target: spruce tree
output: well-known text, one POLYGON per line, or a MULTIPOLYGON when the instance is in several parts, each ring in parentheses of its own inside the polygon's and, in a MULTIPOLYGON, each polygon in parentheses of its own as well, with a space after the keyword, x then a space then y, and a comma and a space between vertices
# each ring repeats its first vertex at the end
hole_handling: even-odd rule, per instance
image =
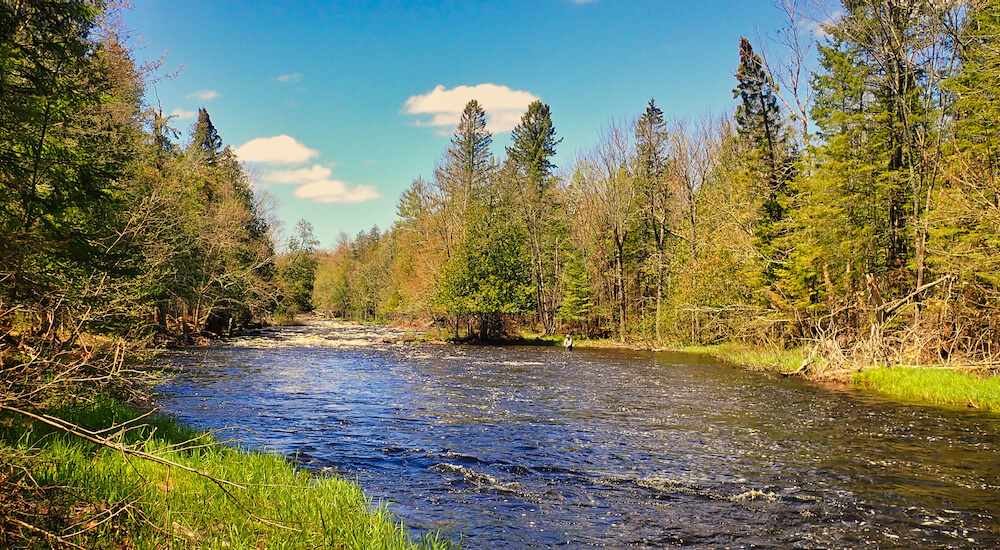
POLYGON ((203 108, 199 108, 198 119, 194 126, 192 133, 192 145, 200 154, 205 163, 209 165, 214 165, 222 148, 223 142, 211 120, 208 111, 203 108))
POLYGON ((667 156, 668 134, 663 114, 653 99, 649 100, 648 106, 636 124, 637 185, 644 196, 645 206, 645 220, 648 263, 652 272, 655 297, 654 319, 655 336, 658 342, 662 339, 661 327, 665 280, 666 254, 668 243, 668 236, 672 234, 670 226, 672 216, 676 207, 674 194, 667 177, 667 156))
MULTIPOLYGON (((964 324, 969 332, 985 335, 996 333, 984 321, 979 307, 1000 308, 1000 164, 1000 88, 996 85, 1000 78, 1000 0, 988 0, 972 8, 963 27, 959 52, 962 63, 960 71, 944 83, 954 101, 949 110, 954 130, 945 165, 945 182, 934 196, 928 247, 928 266, 936 272, 957 277, 966 296, 976 296, 974 307, 963 301, 951 310, 959 318, 955 324, 964 324)), ((977 345, 988 347, 990 339, 983 337, 977 345)))
POLYGON ((736 76, 738 83, 733 95, 740 100, 736 110, 735 118, 743 163, 750 171, 750 184, 758 198, 759 210, 756 232, 758 249, 764 260, 764 273, 769 280, 775 277, 774 267, 780 253, 774 248, 774 241, 778 235, 778 225, 785 216, 791 169, 789 146, 776 95, 775 85, 771 76, 766 70, 760 57, 753 50, 751 43, 745 38, 740 38, 740 64, 736 76))
POLYGON ((555 147, 563 140, 555 138, 556 132, 551 117, 550 107, 538 101, 529 104, 528 109, 512 132, 512 145, 506 149, 508 159, 518 168, 533 190, 540 195, 551 182, 552 170, 556 167, 550 160, 556 154, 555 147))
POLYGON ((477 100, 470 100, 464 108, 459 124, 451 141, 452 145, 446 154, 446 163, 449 177, 454 180, 450 183, 455 186, 455 191, 466 204, 486 183, 492 163, 492 156, 490 149, 492 142, 492 135, 487 128, 485 111, 477 100))
POLYGON ((544 333, 551 333, 557 304, 552 288, 558 266, 551 265, 554 244, 553 229, 548 223, 551 219, 551 199, 546 196, 553 180, 552 171, 555 167, 551 160, 561 139, 556 139, 549 106, 536 101, 531 104, 512 133, 512 146, 507 148, 508 179, 512 180, 512 199, 518 206, 532 258, 532 279, 535 289, 536 311, 544 333))

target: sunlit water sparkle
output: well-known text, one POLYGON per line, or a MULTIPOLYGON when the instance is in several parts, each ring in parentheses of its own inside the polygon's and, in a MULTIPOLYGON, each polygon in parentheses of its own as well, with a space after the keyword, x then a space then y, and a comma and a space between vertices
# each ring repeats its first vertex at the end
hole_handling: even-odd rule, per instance
POLYGON ((744 371, 693 355, 577 348, 456 346, 399 343, 401 332, 326 322, 269 331, 208 347, 164 355, 160 363, 173 375, 158 388, 160 406, 183 422, 203 428, 239 427, 228 434, 248 446, 283 453, 303 467, 358 479, 369 496, 386 501, 397 516, 414 530, 437 530, 468 548, 622 547, 773 548, 992 548, 1000 545, 1000 415, 901 403, 842 387, 822 387, 797 380, 744 371))

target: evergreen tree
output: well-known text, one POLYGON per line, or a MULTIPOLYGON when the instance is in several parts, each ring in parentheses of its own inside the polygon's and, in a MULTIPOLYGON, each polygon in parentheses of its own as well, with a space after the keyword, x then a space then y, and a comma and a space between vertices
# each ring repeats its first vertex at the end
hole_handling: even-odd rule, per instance
MULTIPOLYGON (((749 163, 759 162, 763 164, 760 170, 760 193, 762 197, 762 225, 774 225, 784 217, 782 195, 786 194, 789 168, 786 160, 788 146, 786 133, 783 127, 772 77, 764 68, 761 58, 754 53, 751 43, 745 38, 740 38, 740 65, 736 75, 738 83, 733 96, 740 99, 735 116, 739 138, 743 143, 749 163)), ((762 229, 762 240, 771 240, 770 230, 762 229)))
POLYGON ((556 305, 552 284, 559 266, 550 265, 554 244, 552 226, 548 223, 551 219, 551 198, 547 196, 553 180, 552 171, 556 166, 550 160, 555 154, 555 148, 562 139, 555 139, 556 134, 548 105, 536 101, 531 104, 512 133, 512 146, 507 148, 509 172, 508 179, 512 180, 514 201, 519 207, 532 258, 532 279, 535 288, 536 310, 544 333, 549 334, 553 328, 553 322, 556 305))
POLYGON ((975 342, 965 346, 970 355, 990 356, 989 350, 1000 344, 990 315, 984 314, 983 308, 994 311, 1000 306, 1000 181, 1000 90, 997 85, 1000 74, 1000 0, 989 0, 972 5, 962 30, 959 53, 962 63, 960 71, 944 83, 954 101, 949 110, 954 132, 944 165, 945 181, 934 195, 929 227, 928 265, 934 272, 952 277, 949 284, 963 289, 961 294, 948 309, 942 333, 957 333, 954 327, 964 327, 968 334, 978 334, 975 342))
POLYGON ((444 311, 458 318, 471 318, 476 321, 479 340, 489 340, 504 335, 504 316, 527 313, 531 306, 530 257, 524 247, 525 237, 512 221, 510 205, 497 198, 477 205, 468 218, 468 237, 458 251, 442 267, 441 279, 437 288, 437 302, 444 311))
POLYGON ((677 205, 674 191, 669 184, 667 168, 668 160, 667 154, 668 134, 662 111, 656 105, 654 100, 650 99, 648 106, 637 122, 636 127, 637 184, 644 196, 646 214, 645 221, 647 248, 647 271, 652 271, 655 296, 654 316, 653 321, 656 341, 660 341, 662 337, 661 327, 665 279, 666 254, 668 243, 668 236, 672 235, 671 224, 677 205))
POLYGON ((208 111, 203 108, 199 108, 198 115, 198 119, 194 126, 192 133, 192 147, 201 154, 206 164, 210 165, 214 165, 221 150, 223 142, 214 125, 211 121, 208 111))
POLYGON ((26 315, 34 310, 54 330, 67 323, 90 303, 100 312, 108 306, 107 285, 88 285, 87 281, 96 273, 108 274, 107 282, 133 273, 136 259, 121 232, 129 217, 132 197, 124 181, 129 162, 141 143, 138 104, 143 85, 122 47, 94 33, 104 5, 99 2, 48 2, 30 0, 3 3, 0 9, 0 255, 0 299, 26 315))
POLYGON ((458 126, 451 141, 451 147, 445 152, 443 164, 435 170, 435 183, 438 193, 436 211, 437 223, 443 242, 446 258, 464 242, 466 225, 465 221, 466 213, 474 204, 486 188, 494 171, 494 160, 490 150, 492 135, 486 128, 485 112, 477 100, 471 100, 465 107, 458 126))
POLYGON ((316 248, 320 242, 315 238, 312 224, 304 219, 300 219, 296 225, 293 235, 288 239, 288 252, 278 261, 278 274, 281 286, 282 300, 282 307, 287 311, 294 314, 312 311, 314 307, 312 298, 318 262, 316 258, 316 248))
POLYGON ((945 87, 955 97, 950 110, 954 114, 956 147, 971 156, 983 159, 982 167, 995 176, 1000 168, 1000 89, 996 85, 996 79, 1000 72, 1000 54, 997 50, 997 45, 1000 40, 1000 0, 986 0, 970 11, 959 42, 960 48, 958 54, 962 63, 960 72, 945 82, 945 87))
POLYGON ((547 186, 551 184, 552 170, 556 167, 550 160, 556 154, 555 147, 563 140, 555 138, 556 132, 551 117, 550 107, 536 100, 530 105, 511 135, 512 145, 506 149, 509 161, 515 165, 528 183, 530 189, 540 198, 547 186))
POLYGON ((487 130, 485 111, 476 100, 470 100, 465 107, 445 158, 445 172, 449 194, 455 198, 464 209, 480 190, 486 186, 490 174, 493 158, 490 149, 493 135, 487 130))

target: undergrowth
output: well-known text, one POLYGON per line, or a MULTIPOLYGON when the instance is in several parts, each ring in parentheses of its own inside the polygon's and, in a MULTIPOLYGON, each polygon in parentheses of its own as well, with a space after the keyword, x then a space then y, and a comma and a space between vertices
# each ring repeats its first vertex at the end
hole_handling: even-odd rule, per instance
POLYGON ((275 455, 238 449, 218 443, 210 434, 185 429, 165 419, 139 416, 119 404, 106 401, 81 409, 58 411, 52 414, 117 443, 157 457, 178 466, 151 461, 5 413, 0 420, 0 514, 0 548, 66 547, 152 549, 177 548, 293 549, 320 548, 391 549, 418 548, 448 548, 451 544, 431 534, 415 542, 383 506, 375 506, 355 483, 339 478, 318 476, 294 468, 287 460, 275 455))

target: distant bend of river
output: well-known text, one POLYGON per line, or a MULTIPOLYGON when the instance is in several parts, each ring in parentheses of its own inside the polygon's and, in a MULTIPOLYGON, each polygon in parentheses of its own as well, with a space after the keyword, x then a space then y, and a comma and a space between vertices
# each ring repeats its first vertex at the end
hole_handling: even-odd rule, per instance
POLYGON ((303 327, 278 328, 204 348, 174 352, 163 357, 160 364, 174 375, 157 388, 162 409, 184 422, 207 430, 238 426, 243 444, 284 454, 306 468, 332 472, 359 481, 368 495, 386 502, 399 519, 414 530, 435 530, 471 549, 548 548, 1000 548, 1000 415, 903 403, 841 387, 823 387, 798 380, 748 372, 694 355, 610 350, 533 347, 442 346, 381 342, 387 330, 318 321, 303 327))

